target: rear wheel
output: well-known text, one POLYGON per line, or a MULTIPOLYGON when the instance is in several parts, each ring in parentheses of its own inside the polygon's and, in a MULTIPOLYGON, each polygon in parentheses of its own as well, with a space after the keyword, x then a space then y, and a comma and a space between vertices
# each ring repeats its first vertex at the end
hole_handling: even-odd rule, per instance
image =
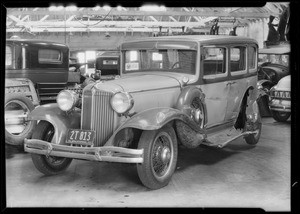
MULTIPOLYGON (((47 157, 44 155, 35 154, 31 154, 32 160, 36 168, 41 172, 46 175, 52 175, 57 174, 63 171, 68 168, 71 163, 72 159, 68 158, 51 156, 47 157)), ((55 130, 52 124, 48 122, 44 121, 40 121, 42 122, 39 122, 35 131, 32 136, 33 139, 38 139, 43 140, 49 142, 51 142, 55 132, 55 130)))
POLYGON ((272 116, 275 120, 279 122, 283 122, 287 121, 290 116, 290 112, 284 112, 274 111, 270 111, 272 112, 272 116))
POLYGON ((21 95, 7 94, 5 96, 5 143, 12 145, 22 146, 25 138, 30 138, 36 125, 36 121, 28 121, 27 118, 28 114, 35 108, 31 101, 26 97, 21 95))
POLYGON ((260 138, 262 126, 261 120, 261 116, 260 111, 258 107, 257 102, 254 107, 256 109, 253 111, 257 112, 257 115, 255 119, 254 120, 256 121, 252 121, 248 119, 245 124, 244 131, 251 131, 255 132, 255 134, 251 134, 244 137, 246 138, 244 138, 247 144, 252 145, 256 145, 258 142, 260 138))
POLYGON ((141 164, 137 164, 137 169, 138 175, 142 183, 147 187, 151 189, 158 189, 163 187, 167 185, 171 179, 176 167, 178 150, 177 149, 177 141, 175 132, 172 127, 164 127, 158 130, 143 131, 138 146, 139 149, 144 149, 144 162, 141 164))

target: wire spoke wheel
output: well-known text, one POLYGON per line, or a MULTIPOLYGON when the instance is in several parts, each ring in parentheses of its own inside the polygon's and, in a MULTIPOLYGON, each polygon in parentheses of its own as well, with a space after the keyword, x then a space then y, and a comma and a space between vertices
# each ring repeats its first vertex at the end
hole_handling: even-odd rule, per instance
POLYGON ((167 185, 171 179, 176 167, 178 150, 177 149, 177 140, 175 132, 173 128, 168 126, 157 130, 143 131, 139 141, 138 148, 144 150, 144 160, 142 164, 137 164, 137 169, 139 177, 142 183, 147 187, 151 189, 158 189, 163 187, 167 185))
POLYGON ((161 135, 157 137, 155 141, 153 146, 152 157, 152 166, 154 174, 157 178, 160 178, 167 174, 169 167, 170 169, 170 164, 171 160, 173 157, 173 150, 174 150, 172 145, 170 136, 165 133, 161 133, 161 135))

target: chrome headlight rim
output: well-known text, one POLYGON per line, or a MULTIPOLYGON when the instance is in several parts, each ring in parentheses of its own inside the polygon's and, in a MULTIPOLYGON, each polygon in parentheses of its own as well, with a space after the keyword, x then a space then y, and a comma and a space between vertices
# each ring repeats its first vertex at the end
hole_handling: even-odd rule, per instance
POLYGON ((130 93, 126 92, 123 92, 121 91, 116 93, 111 97, 110 102, 111 106, 115 112, 117 112, 119 114, 125 114, 131 110, 134 104, 134 102, 133 98, 130 93), (122 109, 121 111, 118 107, 120 106, 116 106, 115 102, 114 102, 118 95, 119 97, 120 95, 126 98, 127 103, 127 107, 122 109))
POLYGON ((71 90, 63 90, 59 92, 57 96, 56 101, 58 105, 61 110, 67 112, 72 110, 77 104, 79 100, 79 96, 75 91, 71 90), (67 99, 62 97, 64 93, 69 96, 69 103, 62 103, 65 102, 60 99, 67 99), (67 106, 64 106, 65 105, 67 106))

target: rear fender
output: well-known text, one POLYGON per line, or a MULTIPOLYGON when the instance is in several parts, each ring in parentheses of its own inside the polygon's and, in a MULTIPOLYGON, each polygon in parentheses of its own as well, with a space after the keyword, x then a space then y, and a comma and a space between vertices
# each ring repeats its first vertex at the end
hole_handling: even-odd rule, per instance
POLYGON ((54 104, 48 104, 40 106, 36 108, 29 114, 28 119, 31 120, 42 120, 47 121, 53 125, 55 129, 55 134, 53 139, 53 143, 58 144, 64 144, 66 137, 66 133, 69 128, 78 129, 80 128, 80 109, 75 108, 73 111, 67 113, 67 112, 61 110, 56 103, 52 103, 54 104))
POLYGON ((160 107, 162 108, 155 108, 146 110, 135 115, 124 123, 115 131, 111 137, 104 146, 109 146, 113 145, 115 136, 122 130, 126 128, 134 128, 142 130, 155 130, 159 129, 168 123, 175 120, 179 120, 184 122, 185 123, 192 129, 199 133, 203 133, 203 129, 202 131, 194 120, 193 120, 187 115, 181 111, 176 109, 170 108, 160 107))

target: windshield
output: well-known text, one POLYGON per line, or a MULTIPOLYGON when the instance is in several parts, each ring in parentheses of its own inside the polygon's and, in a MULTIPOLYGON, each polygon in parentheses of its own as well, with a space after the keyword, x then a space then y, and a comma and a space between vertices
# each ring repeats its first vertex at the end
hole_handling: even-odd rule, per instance
POLYGON ((287 54, 282 54, 284 55, 278 54, 259 54, 259 63, 263 63, 268 62, 279 64, 286 66, 289 66, 289 55, 287 54))
POLYGON ((156 71, 173 72, 189 74, 195 74, 196 58, 196 50, 187 50, 167 49, 163 50, 136 50, 124 51, 124 58, 125 56, 124 65, 124 73, 156 71))

